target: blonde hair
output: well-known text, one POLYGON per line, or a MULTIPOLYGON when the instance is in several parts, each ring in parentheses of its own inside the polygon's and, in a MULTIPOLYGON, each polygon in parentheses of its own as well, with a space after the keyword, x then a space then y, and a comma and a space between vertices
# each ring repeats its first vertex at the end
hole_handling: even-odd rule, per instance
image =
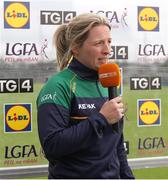
POLYGON ((56 56, 58 64, 59 65, 61 70, 65 68, 69 63, 72 59, 73 55, 71 50, 74 48, 81 47, 83 43, 87 38, 88 36, 89 30, 96 26, 101 25, 105 25, 109 27, 110 30, 111 28, 109 21, 106 18, 101 16, 97 14, 91 13, 83 13, 85 14, 81 14, 72 19, 68 24, 64 24, 60 25, 54 34, 54 38, 53 38, 56 49, 56 56))

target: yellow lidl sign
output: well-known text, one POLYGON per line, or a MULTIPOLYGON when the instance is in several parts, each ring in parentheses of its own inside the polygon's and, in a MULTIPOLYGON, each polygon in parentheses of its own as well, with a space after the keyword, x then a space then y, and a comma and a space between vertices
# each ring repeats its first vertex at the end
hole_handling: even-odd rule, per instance
POLYGON ((30 11, 29 2, 10 2, 6 1, 8 2, 4 2, 4 28, 8 28, 21 29, 29 29, 30 27, 30 11))

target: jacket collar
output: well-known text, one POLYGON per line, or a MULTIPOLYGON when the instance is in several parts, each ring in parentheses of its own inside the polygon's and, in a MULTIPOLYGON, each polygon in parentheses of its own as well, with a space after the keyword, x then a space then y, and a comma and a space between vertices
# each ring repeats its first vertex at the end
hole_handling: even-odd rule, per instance
POLYGON ((68 67, 68 69, 69 69, 82 78, 88 80, 97 80, 98 78, 98 72, 87 67, 78 61, 77 59, 73 58, 73 59, 68 67))

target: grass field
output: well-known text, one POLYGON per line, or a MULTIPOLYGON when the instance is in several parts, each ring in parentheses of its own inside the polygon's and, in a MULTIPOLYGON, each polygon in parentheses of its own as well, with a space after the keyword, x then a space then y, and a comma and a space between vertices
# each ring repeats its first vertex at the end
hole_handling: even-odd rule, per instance
POLYGON ((168 167, 163 167, 165 168, 161 167, 163 168, 153 168, 139 169, 133 170, 134 176, 135 174, 136 179, 168 179, 168 172, 167 174, 168 170, 168 167))

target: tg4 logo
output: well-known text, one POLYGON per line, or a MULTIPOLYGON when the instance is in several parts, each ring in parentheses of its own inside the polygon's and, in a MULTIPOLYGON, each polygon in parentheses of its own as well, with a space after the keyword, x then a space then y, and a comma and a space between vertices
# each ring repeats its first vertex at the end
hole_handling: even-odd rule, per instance
POLYGON ((26 93, 33 92, 33 79, 31 78, 27 79, 23 78, 21 79, 0 79, 0 93, 15 93, 19 92, 22 93, 26 93))
POLYGON ((133 90, 150 90, 148 89, 154 90, 161 89, 161 77, 149 77, 151 78, 147 77, 130 77, 130 89, 133 90))

